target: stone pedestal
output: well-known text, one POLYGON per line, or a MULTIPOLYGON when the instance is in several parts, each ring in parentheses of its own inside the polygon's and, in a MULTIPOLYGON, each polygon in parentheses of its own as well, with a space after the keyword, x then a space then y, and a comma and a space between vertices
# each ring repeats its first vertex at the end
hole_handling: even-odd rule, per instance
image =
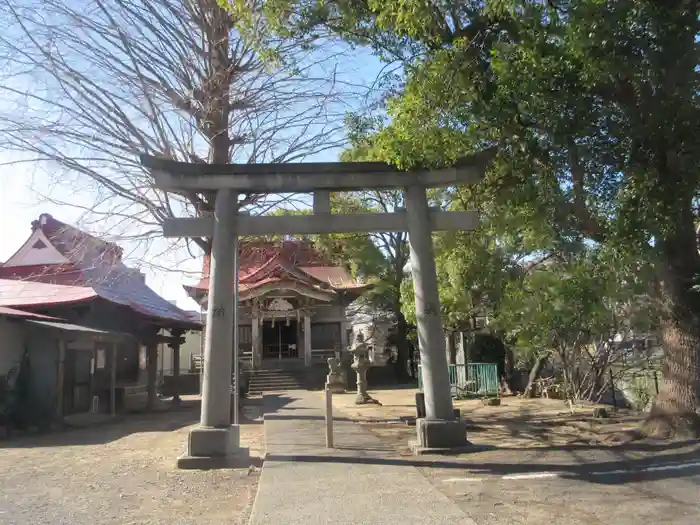
POLYGON ((417 437, 417 442, 414 443, 413 449, 415 453, 419 454, 454 453, 462 451, 468 448, 469 444, 467 440, 466 421, 460 419, 446 420, 419 419, 416 421, 417 437))
POLYGON ((224 428, 215 428, 199 426, 191 430, 189 434, 187 453, 177 459, 177 467, 183 469, 243 468, 250 466, 250 458, 248 448, 239 447, 240 437, 238 424, 224 428))

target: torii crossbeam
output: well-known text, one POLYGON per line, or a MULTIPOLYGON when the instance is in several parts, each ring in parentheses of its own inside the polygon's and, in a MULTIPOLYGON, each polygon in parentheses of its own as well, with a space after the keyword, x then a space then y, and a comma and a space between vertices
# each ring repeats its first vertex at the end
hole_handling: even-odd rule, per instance
POLYGON ((417 423, 418 447, 433 449, 466 446, 466 424, 454 416, 443 333, 431 231, 471 230, 479 226, 476 212, 447 212, 429 209, 425 188, 475 183, 480 179, 493 156, 493 151, 488 150, 443 169, 402 171, 386 164, 373 162, 225 165, 182 163, 145 155, 141 156, 141 164, 152 172, 157 188, 176 192, 217 191, 214 216, 168 219, 163 224, 164 235, 170 237, 213 237, 212 246, 205 346, 201 422, 190 434, 187 454, 178 460, 178 465, 187 468, 226 466, 247 460, 247 451, 240 448, 238 426, 230 424, 230 384, 232 357, 234 312, 238 304, 230 304, 234 295, 234 253, 240 236, 254 235, 408 231, 426 409, 426 417, 417 423), (392 213, 337 215, 330 213, 330 192, 366 190, 367 189, 404 189, 406 208, 392 213), (301 216, 248 216, 237 213, 238 193, 290 193, 314 192, 314 214, 301 216))

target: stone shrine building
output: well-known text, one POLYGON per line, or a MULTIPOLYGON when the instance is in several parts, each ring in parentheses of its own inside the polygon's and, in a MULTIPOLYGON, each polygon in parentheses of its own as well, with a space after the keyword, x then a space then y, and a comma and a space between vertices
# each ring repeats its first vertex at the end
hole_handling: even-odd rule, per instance
MULTIPOLYGON (((347 346, 351 329, 348 312, 349 305, 371 286, 352 277, 345 268, 332 262, 307 241, 287 240, 278 242, 240 242, 239 254, 239 346, 243 362, 254 369, 274 368, 293 369, 321 364, 327 367, 327 359, 347 346)), ((209 286, 209 257, 204 257, 203 278, 196 285, 184 287, 190 296, 205 308, 209 286)))

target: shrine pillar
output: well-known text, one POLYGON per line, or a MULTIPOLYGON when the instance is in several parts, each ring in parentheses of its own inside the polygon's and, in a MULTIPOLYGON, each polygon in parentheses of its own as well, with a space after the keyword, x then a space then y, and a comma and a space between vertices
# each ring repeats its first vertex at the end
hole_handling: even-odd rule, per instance
POLYGON ((263 320, 259 300, 257 298, 252 300, 251 305, 251 366, 254 368, 259 368, 262 363, 262 324, 263 320))
POLYGON ((310 366, 312 359, 311 332, 311 328, 310 315, 305 313, 304 318, 304 360, 306 366, 310 366))
POLYGON ((155 410, 158 402, 157 392, 158 376, 158 344, 155 339, 149 339, 146 344, 147 379, 147 410, 155 410))
POLYGON ((232 382, 234 310, 238 307, 234 298, 234 250, 237 244, 237 193, 229 189, 217 190, 215 207, 211 259, 203 370, 201 417, 200 425, 190 431, 187 454, 178 458, 178 467, 183 468, 207 468, 249 465, 248 450, 240 448, 239 425, 231 425, 231 392, 232 382))
POLYGON ((410 263, 414 287, 416 320, 421 361, 426 417, 417 421, 418 445, 427 448, 443 448, 467 445, 465 422, 455 418, 450 387, 445 344, 440 313, 440 304, 432 240, 430 211, 425 188, 417 185, 406 188, 405 193, 406 211, 410 250, 410 263))

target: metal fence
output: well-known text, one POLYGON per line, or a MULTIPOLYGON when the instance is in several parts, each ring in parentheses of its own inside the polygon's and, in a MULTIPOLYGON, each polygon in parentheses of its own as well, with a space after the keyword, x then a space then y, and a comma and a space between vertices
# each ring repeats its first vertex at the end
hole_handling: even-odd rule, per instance
MULTIPOLYGON (((470 363, 462 364, 448 365, 449 380, 453 396, 458 398, 467 397, 481 397, 498 396, 499 391, 498 386, 498 381, 497 364, 493 363, 470 363)), ((418 384, 419 390, 423 390, 422 370, 421 365, 418 365, 418 384)))

